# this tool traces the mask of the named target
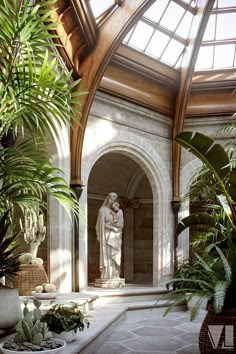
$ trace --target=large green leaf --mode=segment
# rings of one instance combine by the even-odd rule
[[[186,229],[191,226],[195,226],[199,225],[206,226],[217,229],[220,232],[224,231],[223,230],[222,225],[218,223],[215,217],[210,215],[206,213],[201,213],[197,214],[192,214],[184,218],[179,222],[177,226],[176,231],[177,236],[181,233]]]
[[[47,140],[56,140],[57,144],[61,142],[61,128],[68,127],[73,119],[79,124],[79,114],[80,96],[85,93],[76,90],[80,80],[73,81],[72,74],[67,72],[66,68],[62,68],[59,55],[55,49],[54,39],[58,22],[52,14],[53,10],[52,6],[57,0],[40,1],[18,0],[0,0],[0,22],[5,25],[0,26],[0,50],[1,54],[0,73],[0,138],[10,132],[15,136],[20,136],[23,142],[17,143],[15,148],[0,149],[0,210],[14,209],[16,205],[22,208],[37,208],[38,204],[46,208],[45,194],[50,194],[60,202],[70,214],[71,210],[77,216],[79,208],[75,195],[63,177],[62,171],[54,167],[51,162],[47,147]],[[31,135],[32,139],[24,138]]]
[[[205,164],[206,164],[218,180],[224,178],[228,174],[230,170],[229,163],[229,159],[227,154],[223,147],[219,144],[215,143],[213,139],[203,134],[196,132],[184,131],[186,132],[182,132],[176,136],[175,140],[198,158]]]

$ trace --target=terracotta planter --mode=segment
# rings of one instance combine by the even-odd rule
[[[228,308],[224,309],[220,314],[216,314],[211,307],[210,307],[202,325],[199,336],[199,348],[201,354],[232,354],[236,352],[236,330],[235,326],[236,322],[236,308]]]
[[[15,326],[22,317],[22,314],[20,300],[18,292],[18,289],[14,289],[8,288],[2,287],[4,288],[0,288],[0,328],[3,329],[7,329],[12,327]]]
[[[37,285],[40,285],[44,283],[48,283],[49,281],[47,275],[43,266],[42,265],[28,264],[23,264],[21,270],[15,278],[14,285],[18,289],[20,297],[21,296],[30,296]]]

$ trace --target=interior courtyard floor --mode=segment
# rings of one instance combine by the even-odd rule
[[[157,309],[149,309],[130,311],[126,312],[125,318],[115,327],[109,335],[104,338],[104,342],[91,353],[96,354],[128,354],[132,353],[143,354],[153,353],[160,354],[199,354],[198,343],[198,336],[202,322],[207,312],[202,311],[195,321],[190,322],[190,315],[188,311],[174,311],[163,318],[164,308],[159,308]]]
[[[163,315],[168,298],[168,294],[165,288],[154,287],[149,284],[127,284],[125,288],[115,289],[99,289],[92,286],[83,291],[64,294],[59,294],[55,301],[59,303],[65,303],[73,301],[82,305],[87,313],[90,323],[90,327],[82,332],[78,333],[76,340],[68,344],[60,353],[65,354],[126,354],[133,353],[146,354],[150,353],[163,354],[199,354],[198,345],[198,336],[201,324],[205,315],[205,311],[201,312],[195,321],[190,322],[190,315],[185,306],[180,307],[163,318]],[[4,340],[10,333],[4,333],[0,337],[0,342]],[[51,300],[43,300],[43,306],[47,306]],[[24,297],[22,297],[22,306],[23,302]]]

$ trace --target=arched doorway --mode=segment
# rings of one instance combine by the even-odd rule
[[[100,277],[99,266],[99,244],[96,239],[95,226],[99,208],[109,192],[116,192],[124,213],[125,225],[123,232],[121,275],[129,282],[152,283],[153,279],[153,196],[151,187],[148,179],[144,171],[136,161],[122,153],[117,153],[111,152],[105,154],[98,159],[91,170],[88,181],[88,283],[94,283],[95,279]]]

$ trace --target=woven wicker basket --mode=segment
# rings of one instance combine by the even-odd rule
[[[48,283],[48,278],[44,268],[42,265],[27,264],[23,264],[21,270],[15,278],[14,285],[14,287],[18,288],[19,294],[21,296],[27,296],[32,295],[32,291],[34,290],[37,285],[41,285],[44,283]]]
[[[200,331],[199,338],[199,348],[201,354],[232,354],[236,353],[236,308],[225,308],[220,314],[216,314],[210,306],[208,312],[204,320]],[[210,332],[208,326],[214,326],[210,328]],[[228,332],[228,337],[227,334],[227,330]]]

